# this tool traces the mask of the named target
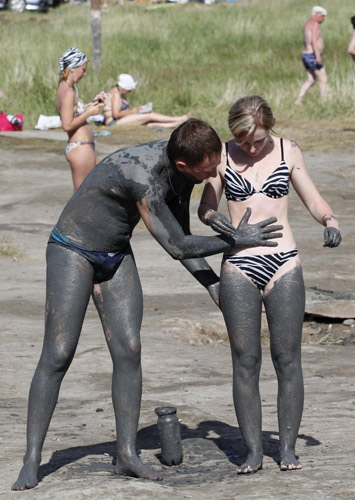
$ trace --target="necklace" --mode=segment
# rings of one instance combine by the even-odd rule
[[[260,163],[257,171],[255,174],[251,169],[251,173],[254,175],[255,178],[255,180],[257,183],[259,179],[259,175]]]
[[[180,194],[176,193],[172,184],[172,182],[170,176],[169,166],[167,166],[167,170],[169,183],[172,191],[174,195],[178,198],[178,202],[181,206],[182,200],[181,192]]]

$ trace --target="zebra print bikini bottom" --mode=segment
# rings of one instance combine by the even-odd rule
[[[230,262],[247,275],[259,289],[263,290],[270,280],[282,265],[295,256],[299,254],[297,249],[292,250],[287,252],[283,252],[265,255],[245,255],[241,256],[235,255],[223,255],[223,262]]]

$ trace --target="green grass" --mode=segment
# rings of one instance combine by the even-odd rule
[[[132,105],[152,101],[156,111],[169,114],[180,114],[188,112],[211,123],[224,139],[229,135],[226,119],[229,107],[235,100],[243,95],[258,93],[268,100],[272,107],[281,129],[297,125],[310,127],[315,130],[323,126],[336,129],[355,128],[353,114],[355,64],[345,51],[351,35],[350,17],[354,14],[353,0],[321,1],[329,14],[322,26],[326,43],[325,60],[330,86],[329,96],[324,103],[319,103],[317,88],[312,88],[302,107],[297,108],[293,104],[305,75],[300,56],[302,49],[301,29],[313,4],[307,0],[254,0],[235,3],[217,3],[211,6],[196,3],[149,10],[142,4],[128,2],[121,8],[113,0],[109,11],[102,11],[103,67],[95,74],[89,64],[88,76],[79,83],[80,94],[87,102],[101,89],[107,90],[116,80],[119,72],[130,72],[140,84],[130,97]],[[57,115],[54,102],[58,76],[58,59],[67,48],[75,44],[91,58],[90,8],[86,5],[74,5],[62,4],[59,8],[50,10],[47,14],[1,12],[0,17],[0,41],[2,52],[0,86],[4,93],[0,107],[8,113],[24,112],[25,127],[33,128],[40,114]]]

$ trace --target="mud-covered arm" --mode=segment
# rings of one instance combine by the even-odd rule
[[[325,226],[324,235],[324,246],[335,247],[339,245],[342,239],[338,222],[329,205],[320,194],[313,182],[307,170],[302,152],[295,142],[289,141],[285,146],[285,155],[291,170],[291,180],[293,187],[312,216],[321,224]]]
[[[215,231],[220,233],[229,235],[235,233],[235,228],[225,216],[217,211],[223,191],[223,183],[222,178],[223,176],[220,170],[221,166],[220,164],[216,177],[211,177],[206,180],[204,189],[198,210],[198,216],[203,223],[210,226]]]
[[[200,258],[195,258],[180,260],[181,263],[202,286],[206,288],[215,304],[219,305],[219,278],[204,258]],[[190,222],[190,197],[193,186],[190,186],[190,188],[184,191],[184,196],[180,203],[174,200],[169,206],[173,214],[180,224],[185,235],[191,235]]]
[[[248,224],[251,211],[247,210],[240,223],[232,235],[221,234],[214,236],[198,236],[184,233],[184,228],[188,227],[188,216],[186,208],[190,195],[181,202],[185,205],[185,212],[178,213],[179,222],[165,201],[165,196],[163,190],[154,192],[149,188],[137,203],[138,210],[148,230],[166,251],[175,259],[182,260],[202,257],[216,254],[235,247],[270,246],[277,246],[276,242],[268,241],[271,239],[281,237],[281,233],[274,233],[280,230],[283,226],[270,226],[276,219],[272,218],[253,225]],[[212,288],[215,283],[215,275],[212,270],[206,269],[204,261],[183,263],[200,283],[207,287],[211,294]]]
[[[235,241],[233,237],[223,235],[211,236],[198,236],[184,233],[183,226],[186,232],[189,225],[189,221],[186,208],[189,202],[189,195],[182,200],[183,207],[178,214],[178,208],[171,205],[175,215],[166,203],[164,192],[153,192],[148,190],[143,198],[136,203],[140,214],[147,228],[152,235],[165,250],[175,259],[181,260],[212,255],[225,251],[235,245]]]
[[[211,297],[215,304],[219,305],[219,278],[204,258],[194,258],[192,259],[187,259],[181,260],[181,263],[201,285],[206,288]]]
[[[196,257],[202,257],[216,254],[235,247],[240,248],[260,246],[277,246],[277,243],[269,240],[282,237],[281,233],[274,232],[282,230],[283,226],[276,226],[270,225],[277,221],[275,217],[253,224],[248,223],[252,211],[247,209],[238,226],[232,234],[220,234],[216,236],[197,236],[189,234],[185,234],[182,228],[183,220],[178,222],[165,201],[165,193],[163,188],[159,187],[154,179],[147,184],[145,189],[136,202],[138,210],[148,230],[166,251],[175,259],[181,260]]]

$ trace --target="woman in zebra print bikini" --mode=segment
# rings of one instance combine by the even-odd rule
[[[301,361],[301,342],[305,295],[301,266],[294,238],[288,220],[288,206],[289,180],[313,217],[324,226],[324,246],[337,247],[341,241],[339,225],[328,203],[322,198],[308,174],[302,153],[296,142],[275,137],[269,133],[276,122],[271,109],[261,96],[252,95],[239,99],[229,110],[229,126],[234,138],[225,144],[217,177],[207,179],[199,210],[200,220],[218,232],[227,234],[238,224],[246,210],[251,210],[250,221],[255,223],[267,217],[275,217],[284,228],[282,237],[278,242],[278,253],[272,253],[265,247],[239,249],[224,255],[221,269],[220,288],[220,306],[226,322],[232,351],[233,373],[233,394],[238,423],[247,448],[247,459],[238,469],[238,473],[252,473],[262,468],[263,453],[262,444],[261,403],[259,388],[259,379],[261,363],[261,347],[260,336],[262,303],[264,303],[270,334],[271,353],[278,380],[278,414],[280,445],[280,470],[294,470],[302,467],[296,456],[295,446],[302,415],[304,394]],[[217,211],[224,188],[231,221]]]

